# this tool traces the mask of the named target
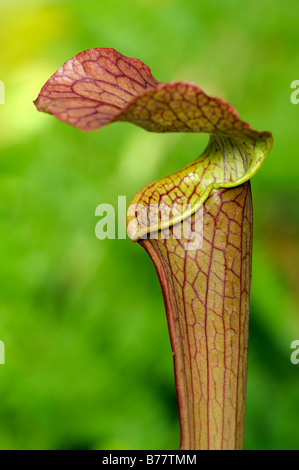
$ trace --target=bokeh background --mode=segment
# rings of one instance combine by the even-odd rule
[[[0,366],[0,449],[177,449],[179,444],[179,429],[171,353],[162,296],[153,265],[141,247],[126,240],[98,240],[95,236],[95,207],[102,202],[117,205],[117,195],[125,195],[128,203],[137,190],[150,181],[179,169],[200,155],[208,136],[190,135],[153,135],[128,124],[118,123],[96,132],[83,133],[36,111],[32,103],[45,81],[68,59],[82,50],[94,47],[113,47],[129,57],[137,57],[150,66],[159,81],[187,80],[200,84],[208,93],[226,98],[255,129],[273,131],[275,144],[270,156],[252,182],[255,215],[247,407],[246,449],[299,449],[299,367],[290,363],[290,343],[299,338],[299,271],[299,185],[299,106],[290,104],[291,82],[299,78],[298,41],[299,4],[297,0],[278,1],[196,0],[85,0],[33,1],[0,0],[0,78],[6,85],[6,102],[0,109],[0,336],[6,347],[6,365]]]

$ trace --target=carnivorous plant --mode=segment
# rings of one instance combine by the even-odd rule
[[[181,449],[239,449],[243,448],[244,432],[252,245],[252,205],[250,179],[259,169],[272,147],[272,133],[253,130],[249,124],[241,120],[234,108],[222,99],[210,97],[197,85],[187,82],[160,83],[153,77],[149,68],[139,60],[126,57],[113,49],[97,48],[82,52],[66,62],[44,85],[35,103],[37,109],[54,115],[60,120],[85,131],[90,131],[116,121],[130,122],[152,132],[197,132],[210,134],[209,142],[203,153],[187,166],[173,174],[149,184],[135,194],[128,211],[127,224],[129,237],[144,247],[154,263],[162,287],[174,361],[175,379],[179,409],[181,433]]]

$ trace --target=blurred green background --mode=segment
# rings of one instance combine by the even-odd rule
[[[200,154],[208,136],[190,135],[153,135],[128,124],[118,123],[96,132],[83,133],[36,111],[32,103],[45,81],[68,59],[84,49],[95,47],[113,47],[129,57],[137,57],[150,66],[155,77],[160,81],[187,80],[200,84],[208,93],[227,99],[255,129],[273,131],[274,148],[261,170],[252,181],[255,217],[247,407],[246,449],[299,449],[299,367],[290,363],[290,343],[299,338],[298,286],[299,234],[299,107],[290,103],[290,83],[299,78],[298,30],[299,4],[297,0],[281,2],[251,0],[246,3],[234,0],[114,0],[0,1],[0,78],[6,85],[6,103],[0,106],[0,338],[6,345],[6,365],[0,366],[0,449],[177,449],[179,444],[179,430],[171,353],[162,296],[152,263],[142,248],[128,240],[97,240],[94,231],[96,223],[95,207],[102,202],[117,205],[117,195],[125,195],[128,203],[137,190],[150,181],[179,169]]]

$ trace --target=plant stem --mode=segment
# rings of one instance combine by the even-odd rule
[[[244,434],[248,338],[249,304],[251,276],[252,232],[252,206],[250,182],[231,189],[214,190],[203,206],[203,244],[198,251],[187,251],[183,249],[183,241],[172,238],[155,240],[149,239],[140,241],[154,262],[160,281],[163,293],[174,360],[175,378],[180,418],[181,450],[230,449],[243,449]],[[190,223],[193,229],[197,217],[195,212]]]

